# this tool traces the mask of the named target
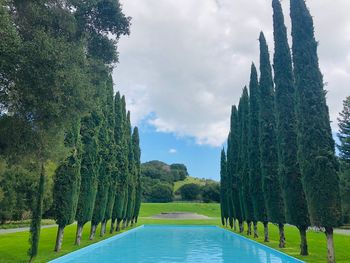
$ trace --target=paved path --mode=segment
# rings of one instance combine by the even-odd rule
[[[196,214],[198,213],[180,212],[165,212],[152,216],[151,217],[151,218],[160,219],[212,219],[209,217],[204,215]]]
[[[350,235],[350,230],[348,229],[336,229],[335,228],[334,233],[346,235]]]
[[[24,232],[29,231],[29,227],[23,227],[21,228],[4,229],[0,229],[0,234],[4,234],[20,232]],[[51,224],[53,225],[45,225],[41,227],[42,229],[45,228],[50,228],[58,226],[55,224]]]

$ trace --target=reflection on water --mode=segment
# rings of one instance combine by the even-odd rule
[[[96,262],[100,263],[104,262],[149,263],[181,263],[185,262],[192,263],[206,262],[215,263],[231,262],[248,263],[292,263],[301,262],[276,251],[250,241],[232,233],[215,227],[196,226],[192,227],[188,226],[146,226],[119,239],[115,239],[105,243],[92,249],[84,249],[67,257],[60,260],[59,262]]]

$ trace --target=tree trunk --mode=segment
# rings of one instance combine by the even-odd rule
[[[138,220],[138,216],[136,216],[135,219],[135,224],[137,224]]]
[[[285,224],[279,224],[279,233],[280,237],[279,244],[279,248],[285,248],[285,244],[286,244],[285,240],[284,225]]]
[[[130,221],[130,219],[127,219],[126,222],[126,227],[129,227]]]
[[[97,225],[96,224],[92,224],[91,227],[90,233],[89,240],[93,240],[95,236]]]
[[[263,222],[264,228],[264,242],[269,242],[269,237],[268,226],[268,222]]]
[[[325,232],[327,240],[327,249],[328,263],[334,263],[336,262],[335,257],[334,243],[333,238],[333,228],[331,227],[326,227]]]
[[[259,237],[258,233],[258,229],[257,222],[255,221],[253,222],[254,228],[254,238],[258,238]]]
[[[117,219],[116,231],[119,232],[120,231],[120,227],[121,219]]]
[[[305,256],[309,255],[308,254],[308,249],[306,233],[306,228],[304,227],[298,227],[300,234],[301,243],[300,244],[300,255]]]
[[[115,219],[114,221],[112,218],[111,223],[110,234],[112,234],[114,230]]]
[[[126,227],[126,219],[123,219],[122,224],[122,229],[125,229]]]
[[[239,232],[242,233],[244,232],[244,226],[243,222],[240,221],[239,224]]]
[[[101,225],[100,237],[103,237],[104,236],[106,231],[106,226],[107,222],[108,221],[104,220]]]
[[[252,231],[251,226],[252,222],[251,221],[247,221],[247,234],[248,236],[251,235]]]
[[[64,227],[60,226],[58,226],[57,236],[56,239],[56,243],[54,251],[57,252],[59,252],[61,250],[63,239],[64,231]]]
[[[237,230],[237,228],[236,221],[234,218],[233,222],[233,226],[235,233]]]
[[[134,223],[134,219],[132,219],[131,222],[131,227],[133,227]]]
[[[83,225],[79,225],[78,223],[76,235],[75,245],[78,245],[79,246],[81,242],[83,227]]]

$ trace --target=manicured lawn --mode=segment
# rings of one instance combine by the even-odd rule
[[[143,204],[138,225],[145,224],[176,224],[199,225],[220,225],[219,214],[219,204],[183,203],[170,203],[168,204]],[[322,263],[326,262],[326,246],[325,237],[323,233],[308,232],[308,239],[310,256],[304,257],[299,257],[299,237],[297,229],[293,227],[287,226],[286,228],[287,248],[280,250],[284,252],[308,262]],[[51,259],[55,258],[74,250],[78,249],[79,247],[74,246],[74,240],[76,225],[71,225],[66,228],[62,250],[59,254],[53,251],[57,228],[48,228],[42,230],[40,243],[39,254],[36,262],[46,262]],[[21,232],[10,234],[0,234],[0,262],[27,262],[26,252],[28,248],[28,232]],[[208,220],[177,220],[155,219],[148,218],[149,216],[163,212],[172,212],[180,211],[187,212],[187,211],[194,212],[216,218]],[[340,235],[335,235],[335,242],[337,263],[346,263],[350,262],[350,252],[349,248],[350,242],[350,236]],[[269,246],[278,249],[278,229],[275,225],[270,225],[270,239]],[[81,248],[82,247],[94,243],[88,240],[90,225],[85,225]],[[259,225],[259,232],[262,233],[262,225]],[[104,238],[112,237],[108,232]],[[95,242],[102,240],[98,237],[93,241]],[[262,236],[257,241],[263,243]]]
[[[12,221],[5,224],[1,224],[0,227],[0,229],[11,229],[16,228],[29,227],[31,221],[29,220],[23,220],[21,221]],[[55,221],[50,219],[45,219],[43,220],[42,221],[42,225],[50,225],[55,224]]]

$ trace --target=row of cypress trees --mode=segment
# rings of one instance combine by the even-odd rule
[[[279,247],[285,247],[284,223],[294,225],[299,229],[301,240],[301,255],[308,255],[306,231],[309,226],[324,227],[327,238],[328,262],[335,262],[333,239],[333,227],[340,225],[341,213],[339,187],[335,149],[330,126],[330,122],[323,81],[318,62],[317,45],[314,36],[313,20],[304,0],[290,0],[290,11],[292,22],[292,57],[289,47],[281,4],[279,0],[272,0],[275,50],[273,61],[273,76],[267,43],[263,33],[259,36],[260,50],[260,77],[259,81],[256,67],[252,63],[249,88],[244,87],[238,107],[232,106],[230,132],[228,138],[227,154],[222,149],[221,156],[221,211],[223,224],[236,228],[236,219],[239,224],[239,231],[243,233],[243,222],[246,221],[248,229],[247,234],[251,235],[251,224],[254,224],[254,237],[258,236],[256,225],[258,221],[264,223],[265,242],[269,242],[268,229],[268,221],[278,225],[280,234]]]
[[[79,245],[81,240],[83,228],[86,223],[91,221],[90,240],[94,238],[97,227],[101,222],[101,237],[105,234],[107,222],[112,218],[111,234],[114,229],[114,222],[118,218],[117,231],[122,220],[125,227],[137,221],[141,201],[140,164],[140,152],[138,127],[131,129],[130,118],[130,112],[126,113],[125,96],[121,97],[119,92],[113,97],[113,83],[110,75],[103,84],[103,93],[100,112],[94,112],[78,121],[73,123],[71,129],[67,132],[66,141],[67,146],[72,150],[65,161],[61,163],[56,172],[54,184],[54,207],[55,217],[58,227],[55,251],[60,251],[62,244],[64,227],[77,220],[77,230],[75,243]]]

